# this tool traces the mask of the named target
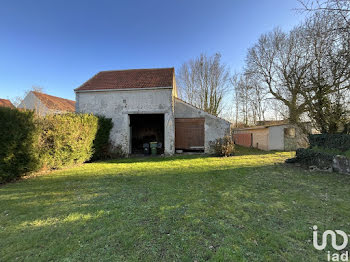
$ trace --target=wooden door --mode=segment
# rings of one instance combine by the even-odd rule
[[[205,118],[175,118],[175,148],[178,149],[195,150],[199,150],[204,149],[204,128]]]

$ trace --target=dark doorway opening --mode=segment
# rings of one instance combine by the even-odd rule
[[[143,147],[144,143],[157,142],[158,144],[158,153],[161,154],[164,152],[164,114],[130,114],[130,124],[131,146],[131,150],[132,154],[141,154],[144,152]]]

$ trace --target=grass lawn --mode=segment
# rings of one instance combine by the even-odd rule
[[[92,163],[31,178],[0,186],[0,261],[207,261],[326,261],[326,250],[318,251],[313,248],[311,227],[316,224],[319,228],[319,236],[325,229],[340,229],[350,234],[350,176],[306,171],[283,163],[292,153],[267,153],[240,149],[239,156],[220,158],[200,156],[181,156],[165,158],[140,158]]]

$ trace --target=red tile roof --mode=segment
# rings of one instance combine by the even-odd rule
[[[32,91],[33,94],[49,109],[61,111],[75,112],[75,101],[70,100],[54,96],[49,95],[35,91]]]
[[[0,99],[0,107],[4,107],[15,108],[14,105],[9,101],[11,100],[5,99]]]
[[[122,70],[106,71],[102,71],[98,73],[74,91],[93,90],[120,89],[141,88],[168,87],[173,87],[174,68],[161,68],[157,69],[140,69]]]

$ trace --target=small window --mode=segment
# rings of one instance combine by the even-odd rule
[[[296,134],[296,132],[295,128],[285,128],[284,131],[285,136],[291,138],[295,138]]]

